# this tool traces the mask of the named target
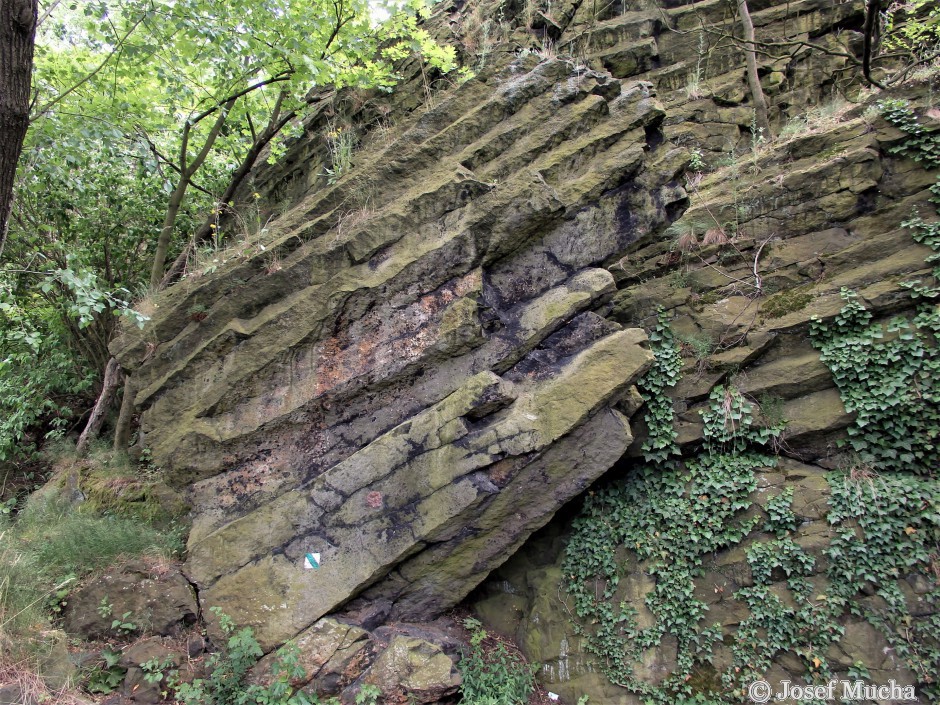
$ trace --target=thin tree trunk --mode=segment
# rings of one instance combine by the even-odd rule
[[[150,286],[153,291],[157,289],[163,277],[163,271],[172,237],[174,225],[191,179],[184,170],[176,187],[171,195],[164,221],[158,240],[151,271]]]
[[[38,8],[37,0],[0,0],[0,256],[6,241],[13,198],[13,190],[17,164],[28,127],[31,78]]]
[[[239,166],[233,174],[220,200],[223,209],[233,199],[238,189],[251,171],[262,151],[270,142],[297,114],[297,110],[292,110],[283,116],[279,116],[279,111],[275,110],[267,126],[257,137]],[[169,285],[182,271],[191,250],[191,246],[184,249],[170,267],[156,288],[162,289]],[[192,244],[197,246],[208,239],[212,233],[212,224],[217,218],[213,217],[207,219],[193,237]],[[279,99],[278,106],[283,98],[283,93]]]
[[[187,164],[187,147],[189,132],[195,123],[190,123],[184,131],[180,158],[180,179],[171,197],[163,225],[159,236],[151,272],[150,285],[152,290],[157,290],[163,278],[163,273],[176,219],[188,188],[194,175],[204,162],[220,133],[229,112],[235,104],[237,97],[230,99],[220,107],[217,117],[200,151],[191,163]]]
[[[755,48],[755,31],[746,0],[738,0],[738,8],[740,15],[746,49],[747,80],[755,112],[755,123],[758,129],[763,130],[764,137],[770,140],[771,134],[766,99],[762,89],[758,72],[757,60]]]
[[[885,87],[871,77],[871,62],[875,36],[878,26],[877,20],[880,13],[880,0],[869,0],[867,4],[864,28],[863,61],[863,73],[864,77],[871,85],[875,85],[881,88]]]
[[[119,453],[127,451],[130,439],[131,423],[135,409],[134,400],[136,389],[132,377],[127,376],[125,382],[122,402],[115,431],[114,442],[114,450]]]
[[[123,373],[119,364],[116,359],[111,357],[106,366],[101,391],[87,423],[79,438],[76,449],[80,455],[84,455],[91,440],[97,437],[112,401],[117,388],[122,381]]]

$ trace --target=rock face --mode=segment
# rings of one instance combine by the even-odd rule
[[[137,389],[142,442],[188,493],[194,510],[186,568],[204,607],[218,605],[238,623],[252,626],[267,650],[295,637],[307,644],[314,691],[340,692],[361,680],[388,690],[392,671],[422,703],[443,696],[451,687],[435,645],[417,634],[397,635],[376,651],[367,632],[387,620],[428,621],[456,604],[610,467],[634,468],[644,427],[627,423],[641,403],[633,386],[652,361],[643,331],[664,308],[686,354],[682,380],[673,390],[679,446],[691,454],[703,440],[702,412],[715,385],[732,384],[788,421],[779,449],[800,467],[772,481],[796,487],[808,551],[823,545],[825,493],[812,482],[838,463],[836,444],[853,419],[806,335],[811,316],[832,317],[842,308],[841,287],[854,288],[877,316],[911,306],[901,282],[929,273],[928,254],[901,225],[937,177],[891,152],[903,136],[861,105],[826,119],[819,105],[858,50],[863,5],[808,0],[749,2],[759,37],[786,36],[817,43],[779,59],[759,58],[775,130],[790,121],[790,134],[764,146],[753,130],[741,52],[732,45],[705,48],[713,30],[731,32],[724,5],[711,2],[595,5],[569,0],[535,16],[487,2],[439,8],[429,24],[442,39],[455,37],[478,72],[471,80],[424,94],[423,77],[414,68],[404,87],[385,103],[343,94],[321,104],[282,163],[254,175],[269,224],[156,299],[152,321],[142,332],[127,331],[112,347]],[[572,703],[585,691],[597,702],[638,702],[595,672],[557,606],[565,516],[537,544],[523,548],[497,580],[486,585],[476,604],[498,629],[516,611],[519,642]],[[362,137],[353,171],[327,184],[328,153],[315,135],[341,113]],[[829,658],[843,671],[860,659],[882,677],[893,668],[870,649],[866,626],[852,622]],[[678,656],[667,637],[633,668],[652,687],[666,677]],[[636,565],[622,589],[639,612],[655,582]],[[343,608],[370,615],[361,631],[328,617]],[[372,667],[351,678],[344,665],[361,653]],[[917,86],[904,94],[923,107],[933,94]],[[729,607],[727,638],[743,617]],[[775,676],[795,675],[782,658]]]
[[[372,632],[331,618],[323,618],[303,632],[294,640],[300,655],[299,663],[307,674],[304,678],[293,682],[294,687],[314,695],[336,696],[344,703],[354,703],[364,686],[378,689],[383,702],[416,704],[436,702],[456,692],[462,680],[454,664],[459,655],[459,638],[448,631],[456,631],[452,625],[425,624],[421,626],[404,623],[381,627]],[[277,653],[270,653],[254,668],[254,679],[259,682],[267,682]]]
[[[540,679],[567,702],[575,702],[583,693],[601,702],[640,705],[644,698],[610,683],[576,631],[562,566],[568,535],[564,522],[554,522],[531,541],[478,590],[472,605],[486,623],[516,638],[532,661],[541,665]],[[825,469],[791,460],[782,460],[775,469],[763,468],[757,474],[757,488],[750,497],[763,525],[768,503],[785,488],[793,488],[793,509],[799,523],[791,537],[815,562],[805,578],[812,586],[814,599],[824,599],[831,586],[826,555],[837,533],[826,521],[830,492]],[[707,608],[707,623],[720,625],[725,641],[716,647],[710,662],[700,664],[692,677],[703,691],[722,690],[720,676],[733,662],[731,651],[736,633],[752,611],[736,593],[755,584],[746,554],[749,547],[772,538],[756,530],[742,545],[715,553],[704,564],[702,577],[695,583],[695,595]],[[869,682],[913,686],[920,681],[904,658],[898,656],[888,638],[859,615],[851,615],[839,625],[840,636],[821,654],[835,673],[844,674],[858,664],[866,664]],[[652,686],[676,670],[676,640],[664,639],[657,648],[647,650],[647,660],[633,666],[633,675]],[[645,628],[656,621],[644,605],[657,583],[634,561],[620,592],[629,604],[640,610],[639,625]],[[917,620],[936,613],[928,597],[915,589],[925,578],[913,573],[902,575],[897,585]],[[803,682],[806,667],[797,654],[787,651],[763,674],[770,683]],[[770,595],[779,595],[789,608],[795,605],[786,575],[773,574]],[[859,594],[857,607],[882,609],[880,596]]]
[[[392,618],[424,619],[454,605],[556,511],[612,465],[633,440],[626,418],[614,408],[651,362],[642,331],[624,328],[590,311],[614,293],[614,276],[602,267],[632,242],[668,224],[686,195],[675,179],[680,165],[673,151],[651,149],[663,112],[644,83],[618,81],[606,72],[586,72],[566,62],[528,55],[488,79],[470,81],[443,97],[439,106],[408,119],[393,146],[362,155],[362,168],[328,189],[316,189],[281,219],[277,236],[228,262],[212,275],[186,281],[161,298],[152,325],[119,341],[114,351],[133,372],[145,443],[181,484],[191,483],[194,519],[186,568],[205,605],[218,605],[239,623],[252,625],[265,648],[281,643],[358,594],[393,601]],[[370,210],[346,225],[349,200],[369,192]],[[307,553],[321,555],[319,568],[304,569]],[[199,305],[200,317],[185,314]]]

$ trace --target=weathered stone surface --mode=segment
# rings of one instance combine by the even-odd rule
[[[295,684],[310,692],[332,695],[340,692],[356,679],[369,665],[375,657],[375,650],[370,634],[365,630],[353,625],[342,623],[330,618],[326,618],[318,621],[299,635],[293,641],[299,653],[298,665],[303,668],[306,675],[304,680]],[[255,681],[265,682],[269,681],[276,652],[272,652],[263,658],[253,669]]]
[[[183,656],[164,643],[158,636],[138,642],[127,648],[122,655],[118,665],[128,669],[121,689],[123,694],[133,702],[142,703],[156,703],[164,701],[165,684],[161,682],[149,682],[146,677],[147,673],[142,666],[149,662],[161,663],[161,671],[167,672],[173,669],[178,669],[183,662]]]
[[[836,442],[852,421],[807,335],[812,318],[831,319],[843,306],[840,287],[852,287],[879,316],[911,309],[902,282],[925,273],[927,252],[898,224],[924,203],[937,176],[891,153],[903,136],[865,113],[864,104],[814,125],[808,118],[833,87],[817,78],[829,75],[853,96],[851,61],[839,53],[858,52],[862,5],[814,0],[750,2],[759,37],[799,36],[833,52],[825,55],[805,47],[786,59],[758,58],[775,133],[789,119],[802,119],[801,128],[754,149],[753,115],[738,46],[701,46],[703,23],[728,34],[735,29],[724,5],[712,2],[592,5],[568,0],[525,19],[502,7],[500,32],[510,39],[493,47],[474,79],[422,101],[424,77],[414,73],[385,106],[398,125],[382,136],[367,132],[376,108],[357,108],[349,118],[363,132],[355,169],[333,185],[324,182],[330,155],[309,135],[291,146],[285,163],[254,175],[270,225],[263,251],[250,241],[210,275],[190,278],[157,298],[154,319],[144,332],[127,331],[113,348],[137,384],[143,441],[189,492],[194,509],[186,571],[199,586],[204,605],[219,604],[239,622],[253,626],[266,648],[295,636],[305,643],[312,689],[351,697],[372,663],[402,663],[406,679],[414,652],[444,665],[416,633],[378,640],[376,626],[387,620],[428,618],[453,605],[625,453],[639,457],[644,424],[626,424],[640,405],[631,386],[649,360],[636,326],[649,327],[661,307],[684,342],[684,380],[673,390],[679,445],[689,454],[699,448],[706,397],[717,384],[733,384],[787,422],[778,467],[760,474],[752,515],[762,521],[767,500],[792,487],[799,525],[794,538],[825,569],[827,493],[821,467],[836,467]],[[526,565],[518,554],[480,605],[492,623],[513,629],[552,687],[572,702],[589,692],[593,702],[639,703],[594,671],[558,605],[559,546],[538,544],[547,555]],[[740,547],[716,554],[696,592],[722,622],[728,640],[749,611],[729,595],[752,579],[743,547],[768,539],[758,528]],[[480,2],[439,10],[429,25],[480,47]],[[893,665],[853,643],[869,636],[854,627],[831,659],[862,658],[883,678]],[[675,661],[669,642],[634,665],[645,681],[657,684]],[[622,590],[642,620],[652,579],[635,565]],[[371,635],[325,617],[353,600]],[[586,62],[515,51],[549,37],[558,51]],[[798,656],[783,653],[768,674],[792,677]],[[338,107],[324,104],[305,125],[315,135]],[[904,596],[921,615],[924,585],[905,582]],[[713,671],[730,664],[728,646],[717,647]],[[706,163],[700,175],[686,172],[693,151]],[[301,567],[307,552],[320,553],[319,569]],[[909,94],[922,108],[930,99],[924,87]],[[778,581],[773,593],[791,601],[790,589]]]
[[[323,618],[292,641],[299,653],[298,665],[306,672],[304,678],[293,681],[293,686],[315,696],[338,696],[343,703],[353,703],[364,685],[377,687],[381,692],[381,703],[431,703],[454,693],[460,684],[460,676],[454,664],[465,645],[448,631],[456,631],[452,621],[439,620],[442,624],[421,624],[393,623],[370,632],[357,626],[331,618]],[[269,683],[272,677],[271,668],[278,654],[272,651],[253,668],[252,680],[259,683]]]
[[[600,408],[618,398],[650,363],[652,355],[638,344],[644,336],[632,330],[606,336],[569,360],[554,377],[515,386],[490,373],[480,373],[441,402],[394,429],[321,475],[307,491],[288,493],[192,545],[188,565],[191,578],[202,587],[201,596],[209,604],[218,604],[237,622],[253,625],[260,643],[270,647],[296,635],[298,625],[311,624],[398,566],[398,570],[369,593],[395,600],[395,615],[413,620],[455,604],[532,531],[543,525],[555,510],[613,464],[632,439],[626,421],[611,409],[587,425],[572,447],[557,441],[590,420]],[[303,570],[305,553],[321,553],[321,568]],[[474,414],[507,405],[504,409],[472,422]],[[284,547],[279,555],[269,555],[271,547]],[[533,496],[529,495],[538,485],[545,487]],[[431,547],[411,558],[426,543]],[[603,422],[602,434],[592,425]]]
[[[402,118],[398,143],[362,151],[357,170],[334,185],[313,184],[271,227],[263,248],[238,250],[213,274],[185,281],[159,297],[153,321],[142,335],[128,330],[114,349],[135,380],[143,441],[180,486],[190,484],[193,518],[186,569],[206,606],[218,605],[238,623],[251,625],[266,648],[282,643],[360,593],[394,602],[391,618],[424,619],[456,603],[557,510],[613,464],[633,438],[626,420],[614,409],[651,361],[642,331],[624,330],[594,313],[617,289],[607,264],[630,244],[671,222],[687,195],[676,180],[682,155],[659,146],[658,127],[665,115],[649,83],[620,81],[607,70],[583,71],[563,60],[523,56],[450,91],[431,109]],[[656,45],[639,36],[613,41],[609,62],[625,68],[631,44]],[[322,567],[304,571],[304,554],[321,553]],[[349,218],[348,202],[360,198],[364,212]],[[185,313],[195,306],[205,313],[196,321]],[[279,259],[276,271],[265,265],[273,252]],[[620,408],[636,411],[635,399]]]
[[[385,702],[431,703],[455,692],[462,681],[452,660],[437,646],[426,641],[412,637],[396,636],[376,659],[362,678],[361,683],[379,687]]]
[[[139,634],[178,635],[184,627],[196,623],[197,607],[192,587],[177,569],[155,571],[142,562],[133,561],[110,571],[70,594],[64,617],[64,627],[67,632],[88,639],[105,638],[117,636],[111,625],[114,619],[129,615],[123,621],[136,625],[133,632]]]

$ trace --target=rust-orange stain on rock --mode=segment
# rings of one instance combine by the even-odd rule
[[[451,281],[432,292],[426,294],[410,305],[402,308],[383,306],[371,311],[340,334],[318,343],[316,349],[316,398],[353,379],[378,370],[387,376],[389,367],[401,368],[420,358],[439,338],[439,329],[444,310],[452,303],[472,291],[479,291],[481,284],[481,275],[478,269]],[[350,338],[357,342],[349,344]]]

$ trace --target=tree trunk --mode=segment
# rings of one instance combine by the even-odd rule
[[[91,440],[97,437],[118,386],[122,382],[123,374],[121,368],[116,359],[111,357],[106,366],[101,391],[85,428],[79,438],[76,449],[80,455],[84,455]]]
[[[152,267],[150,282],[151,290],[157,291],[160,287],[175,224],[183,200],[194,175],[198,172],[215,143],[226,120],[228,114],[235,104],[237,96],[218,107],[218,114],[215,122],[206,138],[202,148],[191,163],[187,164],[187,148],[190,130],[196,123],[189,123],[184,133],[179,169],[180,179],[171,196],[164,222],[159,237]],[[208,110],[203,116],[211,114]]]
[[[185,170],[171,196],[165,218],[158,240],[151,271],[150,284],[151,290],[157,290],[163,277],[163,271],[173,232],[175,222],[190,182]]]
[[[134,397],[136,393],[136,388],[131,377],[127,376],[125,383],[123,397],[118,420],[115,431],[114,444],[114,450],[119,453],[126,452],[129,444],[130,439],[131,423],[135,409],[134,404]]]
[[[6,240],[13,197],[13,188],[18,161],[29,122],[29,102],[38,6],[37,0],[0,0],[0,255]]]
[[[281,117],[275,112],[266,128],[257,137],[239,166],[233,174],[224,192],[220,198],[221,208],[226,208],[228,203],[234,198],[236,192],[253,168],[261,152],[270,142],[297,114],[297,110],[293,110]],[[177,278],[182,271],[193,245],[198,246],[212,235],[212,224],[218,219],[214,216],[207,219],[193,237],[191,245],[183,250],[164,275],[156,289],[161,290],[165,288]]]
[[[755,31],[746,0],[738,0],[738,8],[741,18],[744,41],[747,47],[746,52],[747,79],[755,114],[755,123],[758,129],[763,130],[763,134],[766,139],[771,138],[768,110],[766,100],[760,82],[758,71],[755,47]]]

